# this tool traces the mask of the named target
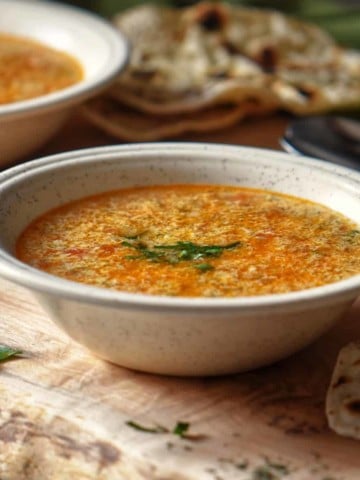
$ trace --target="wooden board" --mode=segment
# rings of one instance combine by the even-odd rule
[[[283,133],[290,118],[287,114],[276,115],[247,119],[232,127],[209,133],[196,133],[184,135],[180,138],[169,139],[172,141],[195,141],[204,142],[227,143],[252,146],[275,149],[280,149],[279,140]],[[123,143],[121,140],[104,133],[84,119],[80,113],[75,111],[73,116],[69,120],[57,136],[39,151],[32,154],[31,158],[81,148]]]
[[[5,281],[0,281],[0,342],[20,348],[25,352],[23,358],[0,365],[0,480],[123,480],[275,480],[285,478],[291,480],[358,480],[360,476],[359,442],[337,436],[328,429],[324,412],[325,393],[339,348],[354,338],[360,338],[360,302],[339,325],[309,348],[273,366],[249,373],[219,378],[182,379],[137,373],[103,362],[72,341],[53,324],[28,292]],[[184,439],[171,433],[148,433],[139,431],[126,424],[130,420],[149,427],[160,425],[170,430],[180,421],[190,422],[189,432],[196,438]],[[270,469],[269,463],[277,464],[276,468]]]
[[[324,398],[338,350],[349,341],[360,337],[360,302],[338,326],[306,350],[276,365],[250,373],[219,378],[182,379],[161,377],[133,372],[105,363],[71,340],[53,324],[27,291],[0,280],[0,342],[18,347],[25,352],[23,358],[0,365],[0,480],[282,480],[360,480],[360,443],[336,435],[328,429],[324,412]],[[289,117],[278,115],[261,119],[251,119],[231,128],[208,135],[204,134],[191,135],[180,140],[223,142],[279,149],[279,139],[285,128]],[[119,143],[117,139],[106,135],[87,123],[76,112],[59,134],[42,150],[33,154],[31,158],[78,148]],[[130,420],[149,427],[160,425],[171,431],[178,421],[190,422],[189,432],[199,436],[194,439],[183,439],[171,433],[154,434],[138,431],[126,424]],[[277,463],[277,468],[270,468],[269,463]]]

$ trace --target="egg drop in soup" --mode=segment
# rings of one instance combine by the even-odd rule
[[[40,270],[73,281],[126,292],[183,297],[229,297],[252,296],[298,291],[342,280],[360,273],[360,228],[341,214],[321,205],[299,198],[269,191],[221,185],[164,185],[128,188],[82,199],[52,210],[33,221],[20,236],[17,245],[17,255],[19,259]]]

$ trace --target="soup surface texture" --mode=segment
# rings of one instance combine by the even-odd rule
[[[83,76],[82,66],[73,58],[66,54],[36,42],[20,37],[10,35],[0,34],[0,104],[5,104],[28,99],[40,96],[62,89],[80,81]]]
[[[216,185],[171,185],[125,189],[83,199],[52,210],[31,223],[18,240],[17,255],[19,259],[37,268],[70,280],[130,292],[174,296],[233,297],[289,292],[330,283],[360,273],[360,232],[352,221],[323,206],[297,198],[268,191]]]

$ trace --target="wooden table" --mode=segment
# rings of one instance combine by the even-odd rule
[[[230,143],[255,146],[274,149],[280,149],[279,141],[284,131],[289,120],[289,115],[281,115],[250,119],[236,126],[208,134],[204,133],[189,134],[180,138],[179,140],[200,141],[208,141],[222,143]],[[44,148],[32,156],[40,156],[74,149],[113,144],[122,143],[122,142],[102,132],[97,128],[89,124],[79,113],[75,112],[73,116],[58,135]]]
[[[182,379],[156,376],[134,372],[103,362],[72,341],[53,324],[26,290],[0,280],[0,343],[19,347],[25,352],[23,358],[0,365],[0,480],[280,480],[360,480],[360,443],[337,435],[329,430],[324,413],[324,400],[331,373],[339,348],[354,338],[360,338],[360,301],[355,305],[349,315],[332,330],[309,348],[273,366],[249,373],[219,378]],[[287,118],[279,116],[249,122],[216,134],[187,136],[189,140],[206,140],[278,148],[278,140],[286,124]],[[106,136],[75,115],[59,134],[41,151],[41,155],[76,148],[117,143],[116,139]],[[191,438],[184,439],[170,432],[179,421],[189,422]],[[146,433],[127,425],[128,420],[147,427],[160,425],[169,431],[164,433]]]

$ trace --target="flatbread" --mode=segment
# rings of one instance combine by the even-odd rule
[[[159,116],[143,113],[115,101],[107,95],[103,95],[87,102],[83,107],[83,113],[89,120],[107,133],[119,139],[130,141],[153,141],[161,139],[175,137],[188,132],[196,132],[218,130],[233,125],[243,118],[272,111],[271,107],[266,111],[263,105],[259,105],[254,102],[248,102],[233,106],[218,106],[186,114]]]
[[[147,113],[170,114],[197,110],[226,103],[237,104],[253,99],[260,102],[277,104],[279,108],[301,115],[360,106],[360,56],[357,52],[347,51],[337,46],[329,35],[316,26],[286,16],[278,12],[223,4],[203,2],[184,9],[175,9],[145,5],[115,16],[114,24],[125,33],[133,47],[128,67],[118,78],[111,91],[112,96]]]
[[[339,50],[337,55],[334,54],[333,63],[328,65],[324,68],[314,65],[305,68],[299,69],[280,68],[277,75],[279,77],[273,82],[272,89],[282,107],[291,112],[299,115],[316,114],[339,110],[348,110],[355,109],[360,107],[360,53],[353,51],[343,51]]]
[[[360,439],[360,342],[355,343],[351,343],[342,349],[339,354],[327,394],[326,403],[326,413],[329,425],[337,433],[344,436]]]
[[[179,10],[146,5],[131,10],[115,17],[114,22],[125,34],[131,42],[132,50],[129,66],[116,82],[120,94],[129,91],[141,99],[138,105],[142,106],[141,100],[146,99],[147,111],[173,114],[230,102],[239,103],[247,96],[259,97],[268,97],[268,91],[265,87],[266,78],[257,64],[243,55],[230,55],[217,34],[210,35],[195,23],[188,15],[194,11],[191,9]],[[111,91],[116,92],[116,86]]]
[[[114,100],[144,112],[159,115],[173,115],[192,112],[218,105],[231,105],[235,106],[245,102],[253,100],[258,104],[263,105],[266,111],[271,108],[275,109],[279,107],[280,103],[274,96],[269,89],[266,89],[264,84],[254,79],[253,83],[244,89],[240,81],[228,80],[206,87],[200,95],[194,92],[180,97],[165,101],[160,98],[156,101],[147,97],[134,87],[125,88],[121,88],[117,85],[109,89],[108,93]]]

